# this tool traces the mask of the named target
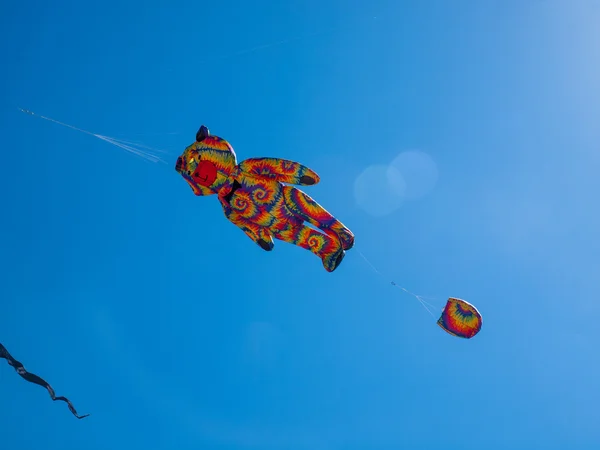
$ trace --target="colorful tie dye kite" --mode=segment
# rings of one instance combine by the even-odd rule
[[[297,162],[276,158],[255,158],[247,159],[238,164],[234,150],[227,140],[210,134],[206,127],[202,126],[197,133],[195,142],[189,146],[177,160],[175,168],[187,182],[197,196],[206,196],[216,194],[228,219],[244,231],[246,235],[267,252],[274,248],[273,238],[294,244],[310,251],[321,258],[324,268],[332,273],[341,263],[346,253],[354,244],[354,236],[352,232],[309,196],[299,189],[283,184],[314,185],[321,181],[315,172]],[[305,224],[305,222],[319,228],[321,232]]]
[[[481,330],[482,324],[482,317],[478,310],[472,305],[465,301],[457,298],[449,298],[437,323],[441,328],[450,334],[459,337],[468,339],[473,337]]]
[[[79,415],[70,401],[66,397],[60,396],[57,397],[52,387],[44,380],[38,376],[31,373],[27,372],[22,363],[13,358],[3,345],[0,343],[0,358],[6,359],[9,365],[13,367],[21,377],[30,382],[41,386],[47,389],[53,401],[63,401],[67,403],[69,409],[76,418],[81,419],[89,416],[89,414],[83,415]]]

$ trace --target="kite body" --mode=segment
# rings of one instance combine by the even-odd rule
[[[354,234],[331,214],[304,192],[287,184],[304,185],[314,185],[320,181],[318,175],[310,169],[297,162],[276,158],[255,158],[247,159],[238,164],[234,150],[226,140],[212,134],[203,125],[198,132],[194,143],[187,147],[176,163],[176,171],[182,175],[197,196],[217,195],[226,217],[264,250],[271,251],[274,247],[273,237],[311,251],[321,259],[324,267],[329,272],[333,272],[343,260],[346,250],[353,248]],[[319,229],[311,228],[307,223]]]

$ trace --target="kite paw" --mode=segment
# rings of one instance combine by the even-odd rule
[[[346,228],[344,228],[340,230],[335,230],[339,238],[341,243],[344,250],[348,250],[352,248],[354,244],[355,237],[351,231]]]
[[[341,247],[339,250],[333,253],[326,255],[322,257],[323,267],[329,272],[334,272],[341,263],[345,256],[345,252]]]
[[[273,250],[274,246],[274,244],[271,240],[271,242],[268,242],[262,239],[258,239],[257,242],[260,247],[264,250],[266,251],[270,251]]]
[[[303,175],[300,179],[300,183],[303,185],[313,185],[317,182],[316,181],[313,177],[305,175]]]
[[[328,228],[324,228],[324,231],[331,235],[335,235],[339,240],[343,249],[347,250],[351,249],[354,245],[355,237],[353,233],[349,229],[344,226],[340,224],[335,225]]]

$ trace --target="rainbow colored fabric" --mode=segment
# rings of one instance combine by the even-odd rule
[[[449,298],[437,323],[443,329],[450,334],[455,336],[469,339],[476,335],[481,329],[482,325],[482,317],[478,310],[472,305],[465,301],[457,298]]]
[[[299,185],[315,185],[320,181],[319,176],[312,170],[297,162],[276,158],[249,158],[237,164],[236,155],[231,145],[219,136],[209,135],[190,145],[177,160],[175,170],[183,176],[197,196],[217,195],[227,218],[245,232],[247,236],[268,252],[274,249],[273,237],[309,250],[320,258],[325,269],[331,273],[339,266],[348,250],[354,245],[354,234],[331,214],[303,191],[283,183]]]

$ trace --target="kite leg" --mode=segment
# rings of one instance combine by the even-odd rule
[[[330,235],[334,235],[340,240],[343,250],[348,250],[354,246],[354,236],[351,231],[312,198],[302,191],[292,186],[283,186],[283,192],[286,205],[292,212],[296,216],[319,228],[326,233]]]
[[[312,228],[305,225],[296,225],[288,224],[283,230],[274,232],[273,236],[278,239],[301,247],[310,251],[321,258],[324,268],[329,272],[333,272],[341,263],[345,255],[345,253],[338,238],[328,234],[324,234]]]

